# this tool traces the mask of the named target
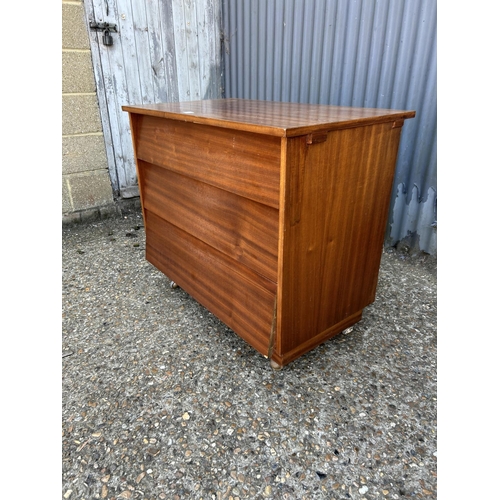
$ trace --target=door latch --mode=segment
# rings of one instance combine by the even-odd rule
[[[107,46],[113,45],[113,39],[110,33],[111,32],[119,33],[117,29],[116,24],[104,22],[89,22],[89,26],[91,30],[103,31],[103,44]]]

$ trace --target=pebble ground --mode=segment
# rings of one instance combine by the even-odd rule
[[[140,213],[130,213],[124,217],[63,227],[62,414],[62,498],[73,500],[108,499],[366,499],[437,498],[437,377],[436,260],[429,256],[413,256],[390,249],[383,253],[376,301],[364,310],[363,318],[350,334],[341,334],[276,372],[264,358],[180,288],[171,289],[169,279],[145,260],[145,233]]]

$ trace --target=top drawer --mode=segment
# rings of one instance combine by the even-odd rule
[[[275,208],[279,208],[279,196],[281,139],[276,137],[150,116],[133,115],[135,148],[137,158],[188,176],[244,197]]]

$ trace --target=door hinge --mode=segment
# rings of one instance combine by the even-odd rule
[[[117,29],[116,24],[104,22],[90,22],[89,25],[90,29],[93,30],[102,31],[106,31],[118,33]]]
[[[108,46],[113,46],[113,39],[110,32],[118,33],[117,32],[116,24],[104,22],[90,22],[89,26],[91,30],[96,30],[103,31],[103,35],[102,39],[103,45]]]

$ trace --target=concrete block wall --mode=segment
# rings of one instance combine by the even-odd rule
[[[79,0],[62,0],[62,208],[63,220],[81,218],[83,214],[106,213],[114,203],[98,103],[83,1]]]

